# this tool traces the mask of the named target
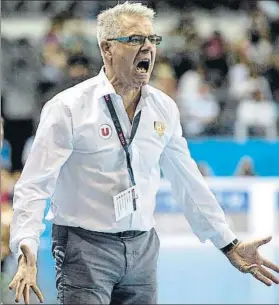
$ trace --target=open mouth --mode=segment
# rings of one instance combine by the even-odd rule
[[[149,69],[150,63],[150,62],[147,58],[146,60],[142,60],[137,63],[136,68],[137,72],[142,73],[147,73]]]

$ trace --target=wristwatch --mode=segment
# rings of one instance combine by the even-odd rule
[[[233,241],[226,246],[220,249],[224,254],[225,254],[232,250],[239,242],[239,241],[238,239],[234,239]]]

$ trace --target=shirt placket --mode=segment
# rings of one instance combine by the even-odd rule
[[[132,127],[133,126],[131,122],[125,109],[124,104],[121,98],[117,96],[115,104],[114,105],[122,128],[126,139],[127,143],[129,143],[131,135]],[[137,167],[139,155],[133,142],[129,145],[129,150],[131,161],[131,163],[134,173]],[[134,227],[138,221],[139,217],[139,211],[140,207],[138,205],[137,208],[137,212],[129,216],[129,222],[130,228]],[[139,104],[135,112],[134,117],[136,116],[138,112],[142,109],[141,105]],[[137,129],[136,133],[136,135],[138,131]],[[137,180],[136,183],[137,185]]]

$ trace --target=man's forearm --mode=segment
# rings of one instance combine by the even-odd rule
[[[20,247],[23,244],[29,247],[36,258],[39,245],[39,241],[41,233],[45,230],[45,226],[43,222],[44,212],[46,205],[46,199],[41,200],[31,201],[31,202],[20,200],[14,202],[14,209],[13,218],[10,227],[10,247],[11,251],[17,255],[18,258],[21,254]]]

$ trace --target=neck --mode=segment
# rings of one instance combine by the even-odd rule
[[[140,88],[123,88],[123,86],[115,86],[112,84],[117,94],[121,96],[126,110],[129,108],[136,108],[137,105],[139,101],[141,93]]]
[[[115,90],[117,94],[121,96],[126,110],[129,108],[136,108],[137,105],[139,101],[141,93],[141,88],[139,87],[133,87],[124,84],[115,77],[115,75],[111,75],[105,71],[106,75],[108,79],[111,83]]]

